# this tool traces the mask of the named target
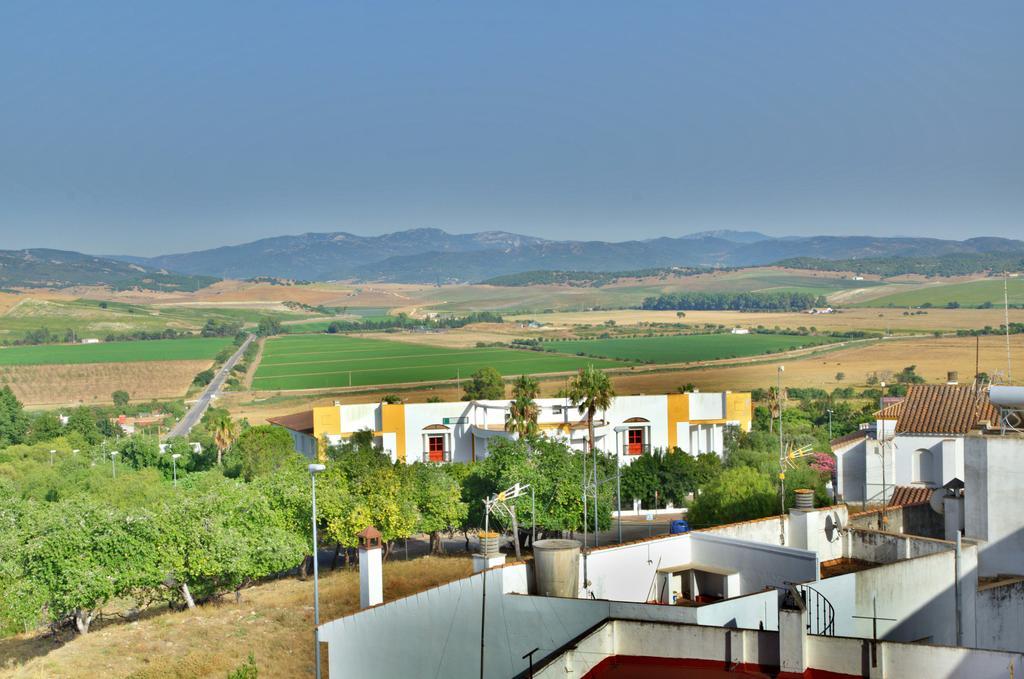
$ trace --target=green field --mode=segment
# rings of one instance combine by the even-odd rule
[[[595,356],[656,363],[678,363],[744,357],[790,350],[802,347],[824,344],[835,340],[829,337],[765,334],[735,335],[729,334],[711,334],[707,335],[685,335],[633,338],[581,340],[547,342],[543,346],[559,352],[574,354],[578,352]]]
[[[189,360],[213,359],[224,347],[232,344],[231,338],[185,338],[183,339],[116,342],[87,345],[49,345],[0,348],[0,365],[43,365],[105,363],[122,363],[146,361]]]
[[[102,339],[110,335],[119,335],[140,332],[159,332],[169,328],[179,331],[199,330],[208,319],[254,325],[264,316],[283,321],[319,318],[319,314],[303,311],[296,312],[267,309],[215,306],[204,307],[130,304],[112,301],[103,302],[88,299],[60,300],[27,297],[0,318],[0,342],[12,342],[23,337],[30,331],[46,328],[53,333],[63,335],[70,329],[80,338],[93,337]]]
[[[479,348],[455,349],[391,341],[332,335],[307,335],[269,339],[265,344],[263,355],[252,385],[254,389],[303,389],[447,380],[466,377],[482,367],[493,367],[504,375],[511,375],[571,371],[589,363],[602,367],[622,367],[631,364],[623,361],[604,360],[503,348]]]
[[[1003,280],[998,278],[966,282],[928,285],[876,298],[858,305],[870,307],[918,307],[929,303],[934,307],[944,307],[950,302],[956,302],[962,307],[979,307],[987,302],[1000,307],[1003,303]],[[1012,278],[1007,281],[1007,287],[1010,304],[1024,304],[1024,279]]]

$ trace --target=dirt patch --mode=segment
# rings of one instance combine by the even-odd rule
[[[157,361],[122,363],[101,363],[64,365],[0,366],[0,385],[9,385],[18,398],[28,406],[52,406],[109,403],[112,392],[122,389],[128,391],[133,401],[178,398],[184,395],[196,374],[212,365],[209,360],[186,360],[182,361]]]
[[[251,389],[253,379],[262,359],[266,338],[262,337],[255,340],[258,348],[254,358],[248,366],[248,368],[243,380],[243,385],[245,389]]]

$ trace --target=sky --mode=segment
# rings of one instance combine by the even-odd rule
[[[425,226],[460,232],[498,229],[558,239],[630,240],[721,229],[757,230],[772,235],[856,234],[915,235],[960,239],[980,235],[1020,236],[1024,200],[1024,4],[1018,0],[981,2],[617,2],[263,2],[256,0],[209,2],[9,2],[0,3],[0,248],[53,247],[95,253],[150,255],[201,249],[283,234],[341,231],[370,235]]]

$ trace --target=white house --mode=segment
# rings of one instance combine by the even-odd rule
[[[314,458],[324,445],[338,445],[360,431],[370,431],[376,443],[396,461],[469,462],[486,457],[489,443],[496,438],[511,438],[516,435],[506,428],[510,400],[480,400],[452,402],[411,404],[366,403],[360,404],[336,404],[268,420],[290,432],[298,452]],[[723,454],[725,428],[732,425],[749,432],[752,418],[751,395],[745,392],[692,393],[617,396],[607,410],[597,413],[594,423],[595,447],[606,453],[619,456],[623,465],[651,449],[680,449],[693,455],[709,452]],[[589,433],[588,421],[567,398],[536,399],[539,410],[538,424],[543,434],[584,450]]]
[[[973,385],[952,383],[937,385],[911,385],[906,398],[877,412],[874,426],[834,440],[831,445],[837,461],[837,496],[847,502],[887,502],[898,486],[914,486],[934,489],[965,476],[964,447],[968,434],[995,426],[999,416],[986,391]]]

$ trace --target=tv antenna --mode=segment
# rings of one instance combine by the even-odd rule
[[[1010,338],[1010,332],[1008,308],[1008,275],[1004,269],[1003,281],[1004,285],[1004,322],[1007,366],[1007,383],[1012,382],[1011,363]]]

